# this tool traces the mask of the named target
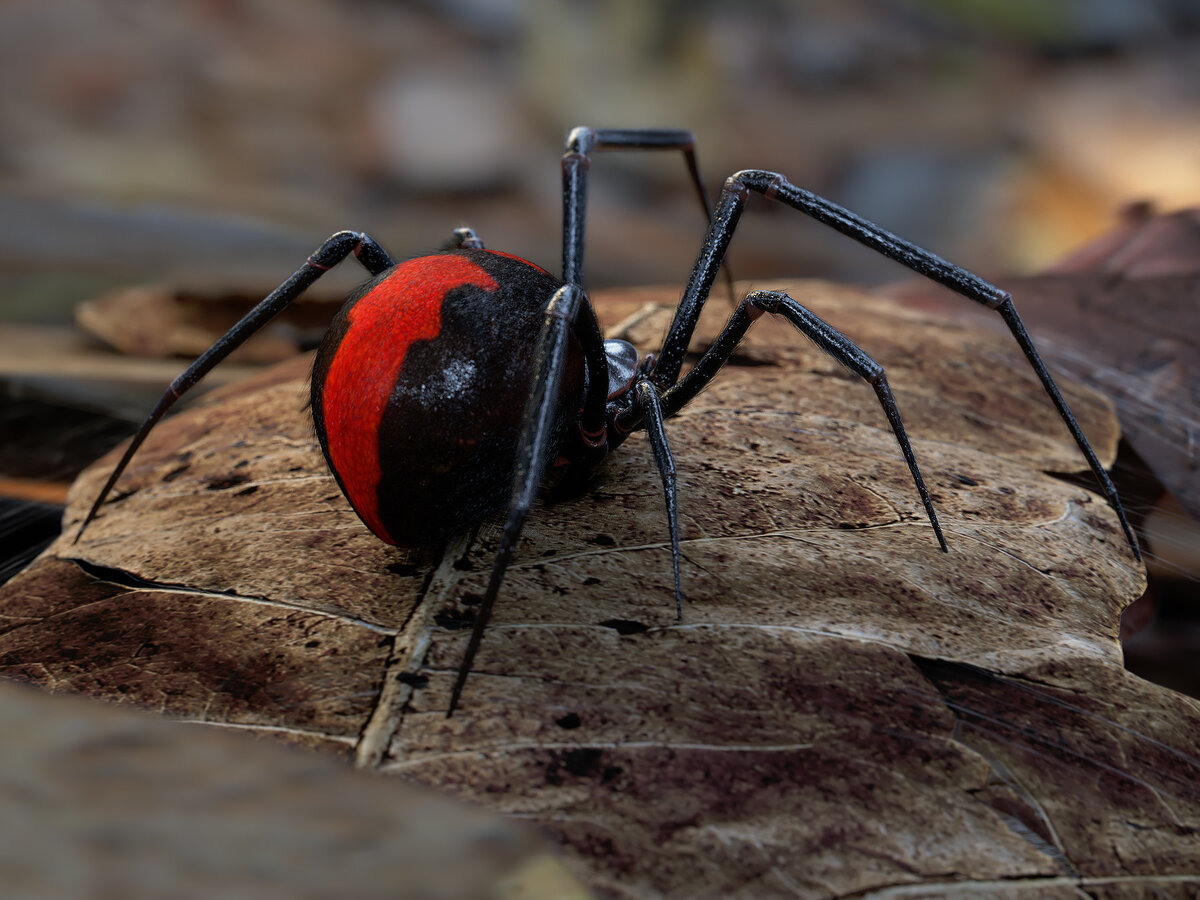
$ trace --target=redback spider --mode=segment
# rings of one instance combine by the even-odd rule
[[[329,269],[352,254],[372,276],[339,310],[317,353],[310,384],[314,425],[330,469],[361,520],[384,542],[401,545],[431,544],[467,532],[508,505],[496,559],[456,678],[447,715],[455,709],[525,521],[548,468],[577,472],[591,468],[639,427],[646,431],[665,495],[678,617],[682,616],[675,468],[663,424],[709,384],[755,320],[767,311],[783,318],[872,386],[894,433],[941,549],[948,549],[883,368],[846,337],[783,292],[755,291],[742,298],[719,336],[685,375],[680,374],[694,329],[751,191],[794,208],[968,298],[1000,313],[1083,453],[1137,556],[1137,544],[1112,483],[1042,361],[1006,292],[814,194],[796,187],[774,171],[742,170],[729,177],[712,212],[698,172],[693,137],[688,131],[576,128],[569,135],[562,161],[564,214],[562,278],[518,257],[486,249],[470,229],[458,229],[448,250],[397,264],[370,235],[345,230],[332,235],[288,278],[173,381],[132,440],[78,530],[82,536],[146,435],[180,396]],[[680,150],[710,222],[708,232],[658,355],[642,356],[625,340],[605,340],[582,285],[587,172],[593,150]]]

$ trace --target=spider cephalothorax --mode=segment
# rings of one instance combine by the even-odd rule
[[[755,291],[742,298],[721,333],[691,369],[681,375],[685,354],[748,197],[754,192],[804,213],[970,299],[996,310],[1005,321],[1084,455],[1137,554],[1136,542],[1114,488],[1036,350],[1006,292],[773,173],[746,169],[727,178],[715,208],[710,210],[698,171],[691,133],[673,130],[577,130],[569,135],[563,159],[564,230],[562,278],[518,257],[487,249],[470,229],[457,229],[448,250],[396,264],[374,239],[359,232],[339,231],[322,244],[300,268],[173,381],[126,450],[80,527],[80,535],[100,508],[141,442],[177,399],[333,265],[353,254],[372,276],[339,311],[317,354],[312,380],[312,409],[316,430],[331,471],[362,521],[384,542],[409,545],[442,541],[507,508],[499,549],[450,700],[451,713],[459,698],[527,515],[548,469],[587,470],[639,428],[647,434],[663,486],[673,561],[677,616],[682,609],[675,472],[664,424],[717,375],[753,322],[766,313],[779,315],[869,384],[881,402],[942,550],[947,546],[883,369],[854,343],[783,292]],[[626,341],[605,340],[582,286],[586,175],[593,150],[662,149],[681,151],[709,220],[708,232],[660,351],[642,358]]]

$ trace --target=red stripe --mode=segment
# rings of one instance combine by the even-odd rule
[[[381,475],[378,441],[380,425],[410,346],[417,341],[434,339],[441,329],[441,304],[447,292],[467,284],[491,291],[498,289],[498,283],[482,268],[463,256],[447,255],[417,258],[401,264],[353,306],[348,315],[349,325],[326,374],[322,394],[327,446],[332,464],[353,506],[370,529],[385,542],[394,543],[379,518],[377,491]]]

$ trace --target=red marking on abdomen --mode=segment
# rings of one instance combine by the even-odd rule
[[[445,255],[418,258],[401,264],[352,307],[348,314],[348,327],[333,357],[321,391],[328,453],[345,491],[361,518],[380,539],[395,544],[383,526],[378,507],[377,490],[381,475],[378,440],[380,425],[409,348],[416,341],[434,339],[440,332],[442,302],[448,291],[470,284],[492,292],[499,285],[484,269],[463,256]]]

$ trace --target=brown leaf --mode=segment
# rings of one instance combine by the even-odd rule
[[[268,292],[249,289],[179,289],[162,285],[139,285],[115,290],[79,304],[75,313],[76,324],[84,331],[126,354],[142,357],[197,356],[228,330]],[[318,290],[308,292],[234,353],[230,358],[236,363],[262,363],[279,361],[294,355],[304,342],[304,334],[326,326],[342,301]]]
[[[75,545],[71,533],[114,460],[101,461],[74,486],[66,536],[0,594],[10,623],[0,642],[7,674],[355,753],[358,764],[434,785],[537,823],[560,838],[576,870],[602,891],[623,896],[838,896],[900,884],[982,891],[1008,878],[1040,897],[1198,885],[1200,704],[1127,675],[1116,639],[1118,614],[1143,586],[1111,510],[1094,494],[1041,473],[1083,469],[1082,459],[1011,341],[848,289],[797,282],[792,295],[851,334],[886,366],[952,547],[942,555],[873,393],[778,322],[759,322],[736,361],[668,427],[680,475],[685,621],[675,622],[661,485],[640,435],[603,465],[588,493],[533,512],[457,714],[445,719],[449,691],[495,551],[497,523],[444,553],[382,546],[360,524],[325,470],[306,412],[303,359],[217,392],[154,432],[122,481],[121,494]],[[1093,393],[1063,385],[1101,457],[1112,460],[1118,434],[1108,405]],[[598,304],[608,323],[651,303],[673,303],[674,291],[645,291]],[[623,329],[644,345],[654,345],[666,324],[652,306]],[[726,311],[714,300],[696,343],[715,333]]]

